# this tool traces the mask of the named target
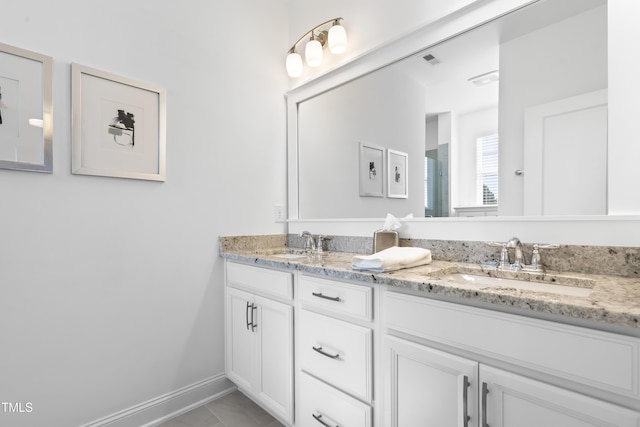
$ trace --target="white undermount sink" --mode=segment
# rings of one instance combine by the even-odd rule
[[[467,271],[461,269],[454,272],[447,272],[436,277],[440,279],[452,281],[457,283],[475,286],[480,288],[513,289],[528,291],[549,293],[567,296],[582,297],[586,297],[590,295],[594,284],[593,280],[585,278],[572,276],[546,275],[543,273],[533,274],[529,274],[525,272],[513,272],[516,277],[508,277],[512,272],[504,271],[495,271],[490,272],[482,271]]]
[[[275,257],[287,259],[296,259],[307,258],[308,256],[304,254],[290,253],[284,253],[280,254],[274,254],[273,256]]]
[[[302,249],[294,248],[287,248],[284,252],[280,253],[273,254],[272,256],[289,260],[296,260],[300,259],[309,258],[311,253]]]

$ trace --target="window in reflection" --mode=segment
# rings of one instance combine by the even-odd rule
[[[499,189],[498,182],[498,156],[499,142],[498,133],[477,138],[477,201],[478,205],[498,205],[498,200]]]

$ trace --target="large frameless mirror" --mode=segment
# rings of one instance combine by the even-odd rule
[[[355,218],[382,218],[389,212],[400,217],[410,213],[416,217],[489,216],[607,215],[607,4],[606,0],[544,0],[430,46],[416,54],[304,100],[297,105],[298,211],[300,219]],[[388,171],[377,197],[362,196],[359,190],[359,151],[362,144],[405,153],[408,159],[407,176],[408,198],[390,197]],[[379,170],[389,166],[388,156],[381,161]]]

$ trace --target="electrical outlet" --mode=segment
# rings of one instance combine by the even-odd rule
[[[286,219],[285,213],[285,209],[284,205],[275,205],[274,210],[274,219],[276,223],[284,223]]]

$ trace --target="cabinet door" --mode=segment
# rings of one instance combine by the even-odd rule
[[[257,343],[257,377],[255,386],[258,398],[274,412],[278,414],[285,420],[292,420],[292,412],[293,380],[292,376],[293,334],[292,307],[269,299],[256,296],[255,301],[257,308],[256,316],[254,320]]]
[[[481,426],[502,427],[538,427],[543,426],[556,427],[637,427],[640,423],[640,414],[636,412],[573,392],[493,368],[482,365],[480,367],[482,421]]]
[[[252,388],[253,380],[254,364],[256,348],[255,347],[256,340],[251,325],[252,316],[256,314],[253,312],[253,304],[254,298],[251,294],[232,288],[227,288],[226,339],[226,354],[227,352],[226,364],[227,376],[240,387],[249,390]]]
[[[477,395],[478,379],[478,366],[476,362],[393,337],[385,336],[383,347],[384,381],[384,425],[392,427],[422,426],[429,427],[451,426],[464,427],[478,425]]]

